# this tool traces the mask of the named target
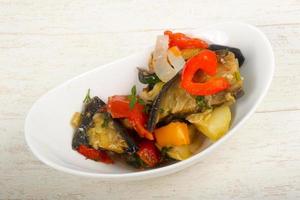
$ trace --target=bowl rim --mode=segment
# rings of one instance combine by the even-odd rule
[[[217,23],[201,28],[202,31],[213,27],[222,26],[245,26],[250,29],[258,33],[264,41],[265,44],[271,54],[270,60],[271,64],[271,71],[270,78],[267,83],[265,88],[252,107],[242,119],[238,122],[236,126],[232,128],[229,132],[216,142],[212,146],[201,151],[201,153],[194,155],[188,159],[169,165],[163,167],[141,171],[135,172],[131,172],[115,174],[111,173],[100,173],[86,172],[65,167],[55,163],[49,160],[42,155],[32,144],[28,128],[30,117],[37,103],[47,96],[46,95],[68,84],[72,81],[82,77],[89,73],[108,67],[112,64],[118,63],[137,55],[141,53],[135,53],[117,60],[100,66],[72,78],[47,92],[37,100],[35,102],[29,110],[25,120],[24,131],[25,129],[25,140],[30,149],[35,156],[40,160],[47,165],[56,169],[67,173],[81,176],[97,178],[101,178],[107,180],[120,180],[120,178],[128,180],[144,179],[148,178],[152,178],[172,173],[180,170],[184,168],[184,167],[188,167],[199,161],[208,154],[222,144],[240,127],[245,123],[255,111],[257,107],[265,96],[271,84],[274,75],[275,65],[274,53],[270,42],[264,33],[256,27],[247,23],[231,21],[229,22]],[[194,29],[193,32],[197,32]]]

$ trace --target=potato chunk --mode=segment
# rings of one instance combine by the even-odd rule
[[[195,125],[199,131],[200,131],[210,139],[214,141],[218,140],[221,137],[229,130],[229,128],[231,120],[231,112],[229,107],[223,105],[212,110],[212,109],[206,111],[206,112],[202,113],[198,113],[190,115],[186,118],[189,122]]]

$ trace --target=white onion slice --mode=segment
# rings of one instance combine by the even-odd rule
[[[185,65],[185,61],[181,54],[181,53],[178,47],[176,46],[169,48],[168,51],[167,56],[168,54],[168,59],[170,63],[174,68],[176,72],[176,73],[181,70],[184,66]]]
[[[161,35],[157,37],[157,39],[155,49],[153,53],[153,65],[154,71],[159,78],[164,82],[166,82],[168,81],[175,76],[177,72],[168,62],[168,57],[167,59],[168,53],[169,41],[169,37],[164,35]]]

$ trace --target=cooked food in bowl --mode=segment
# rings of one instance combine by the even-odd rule
[[[141,83],[146,86],[139,93],[134,85],[127,95],[112,94],[106,102],[98,97],[90,97],[90,89],[84,100],[84,107],[81,113],[76,112],[72,118],[71,123],[75,130],[72,142],[72,148],[87,158],[109,164],[122,160],[135,167],[142,169],[153,168],[173,163],[190,157],[201,149],[204,141],[216,141],[229,131],[232,115],[230,108],[243,93],[243,78],[238,70],[245,60],[241,51],[237,48],[208,43],[201,39],[188,36],[182,33],[174,33],[166,30],[163,35],[158,36],[154,50],[149,59],[149,64],[143,68],[137,68],[137,75]]]

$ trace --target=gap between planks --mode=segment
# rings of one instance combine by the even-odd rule
[[[272,110],[258,110],[254,112],[259,114],[263,113],[270,113],[285,112],[299,112],[300,110],[300,108],[296,108],[294,109],[286,109]]]
[[[115,31],[103,31],[99,32],[75,33],[50,33],[45,32],[40,33],[30,32],[26,33],[18,32],[0,32],[0,35],[12,35],[16,36],[23,35],[21,36],[27,35],[31,35],[50,36],[63,36],[82,35],[89,35],[108,34],[112,34],[121,33],[119,34],[126,33],[134,33],[153,32],[165,31],[165,28],[156,28],[158,29],[152,28],[154,29],[140,29],[124,31],[125,30]],[[261,27],[272,27],[291,26],[300,26],[300,23],[280,23],[276,24],[253,24],[254,26]],[[180,27],[176,28],[176,27],[171,29],[176,30],[192,30],[201,29],[198,27]]]

